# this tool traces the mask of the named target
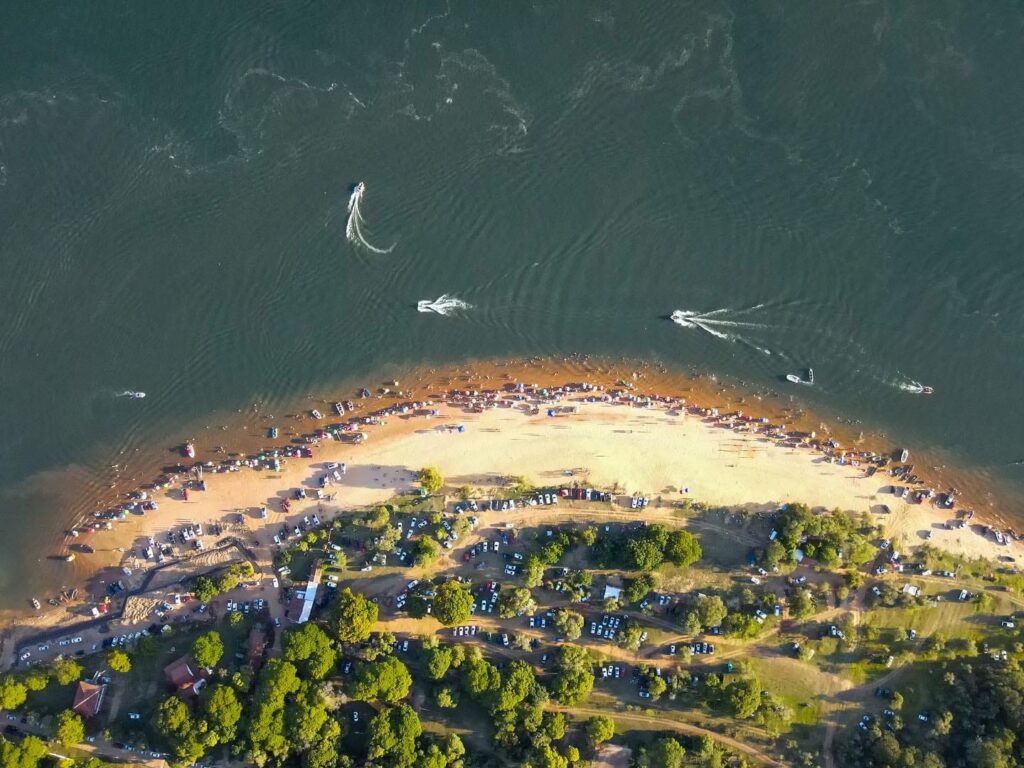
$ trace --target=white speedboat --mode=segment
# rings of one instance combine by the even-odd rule
[[[805,379],[795,374],[786,374],[785,379],[792,383],[796,384],[809,385],[807,386],[813,385],[814,381],[813,373],[813,369],[809,368],[806,370],[807,375]]]

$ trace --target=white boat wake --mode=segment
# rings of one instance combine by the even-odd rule
[[[899,389],[910,394],[934,394],[933,388],[911,379],[902,381],[888,382],[894,385]]]
[[[385,249],[378,248],[370,243],[364,235],[362,229],[365,225],[362,216],[360,207],[365,191],[365,183],[359,182],[352,191],[348,203],[348,219],[346,227],[346,238],[354,244],[361,245],[368,250],[376,254],[385,255],[394,250],[395,244]]]
[[[714,316],[730,311],[726,309],[719,309],[704,313],[686,310],[674,310],[670,316],[671,320],[682,327],[701,330],[717,338],[727,341],[737,342],[748,346],[766,355],[772,355],[771,351],[758,345],[735,333],[722,329],[735,328],[768,328],[763,324],[723,319],[718,319]],[[759,305],[748,310],[739,310],[737,314],[756,309],[764,305]]]
[[[472,309],[472,305],[455,297],[443,293],[441,296],[434,300],[420,300],[417,305],[418,312],[430,312],[444,316],[447,316],[456,312]]]

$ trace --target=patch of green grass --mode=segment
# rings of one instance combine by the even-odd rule
[[[793,711],[792,724],[817,725],[820,721],[822,713],[821,696],[824,692],[820,686],[815,684],[817,675],[812,667],[808,669],[806,674],[795,674],[791,663],[775,664],[772,659],[752,658],[748,661],[751,669],[760,680],[763,688],[771,693]]]

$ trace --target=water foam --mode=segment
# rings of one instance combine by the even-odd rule
[[[365,183],[359,182],[353,190],[348,201],[348,219],[346,227],[346,238],[354,244],[361,245],[368,250],[379,255],[389,254],[394,248],[396,243],[385,249],[374,246],[367,240],[362,231],[364,224],[360,207],[365,191]]]
[[[463,311],[471,309],[472,305],[453,296],[447,294],[443,294],[435,300],[422,300],[417,303],[417,308],[419,312],[425,312],[438,314],[443,316],[447,316],[459,311]]]

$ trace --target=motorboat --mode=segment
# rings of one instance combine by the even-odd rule
[[[189,458],[195,458],[195,452],[194,445],[190,442],[186,442],[183,451],[185,456]]]
[[[323,419],[323,415],[322,414],[319,410],[313,409],[311,412],[312,417],[315,419],[319,420]]]
[[[31,601],[30,601],[32,605],[35,610],[40,610],[41,606],[40,602],[35,598],[31,598]]]
[[[269,437],[272,439],[276,439],[278,436],[278,428],[276,427],[271,427],[269,430]]]
[[[935,390],[931,387],[925,385],[915,381],[909,384],[902,385],[902,390],[911,394],[934,394]]]
[[[813,370],[809,368],[807,370],[807,377],[803,378],[795,374],[786,374],[785,379],[790,382],[796,384],[809,385],[807,386],[813,385]]]
[[[345,414],[345,407],[343,403],[339,402],[335,402],[333,406],[335,413],[340,417]]]

